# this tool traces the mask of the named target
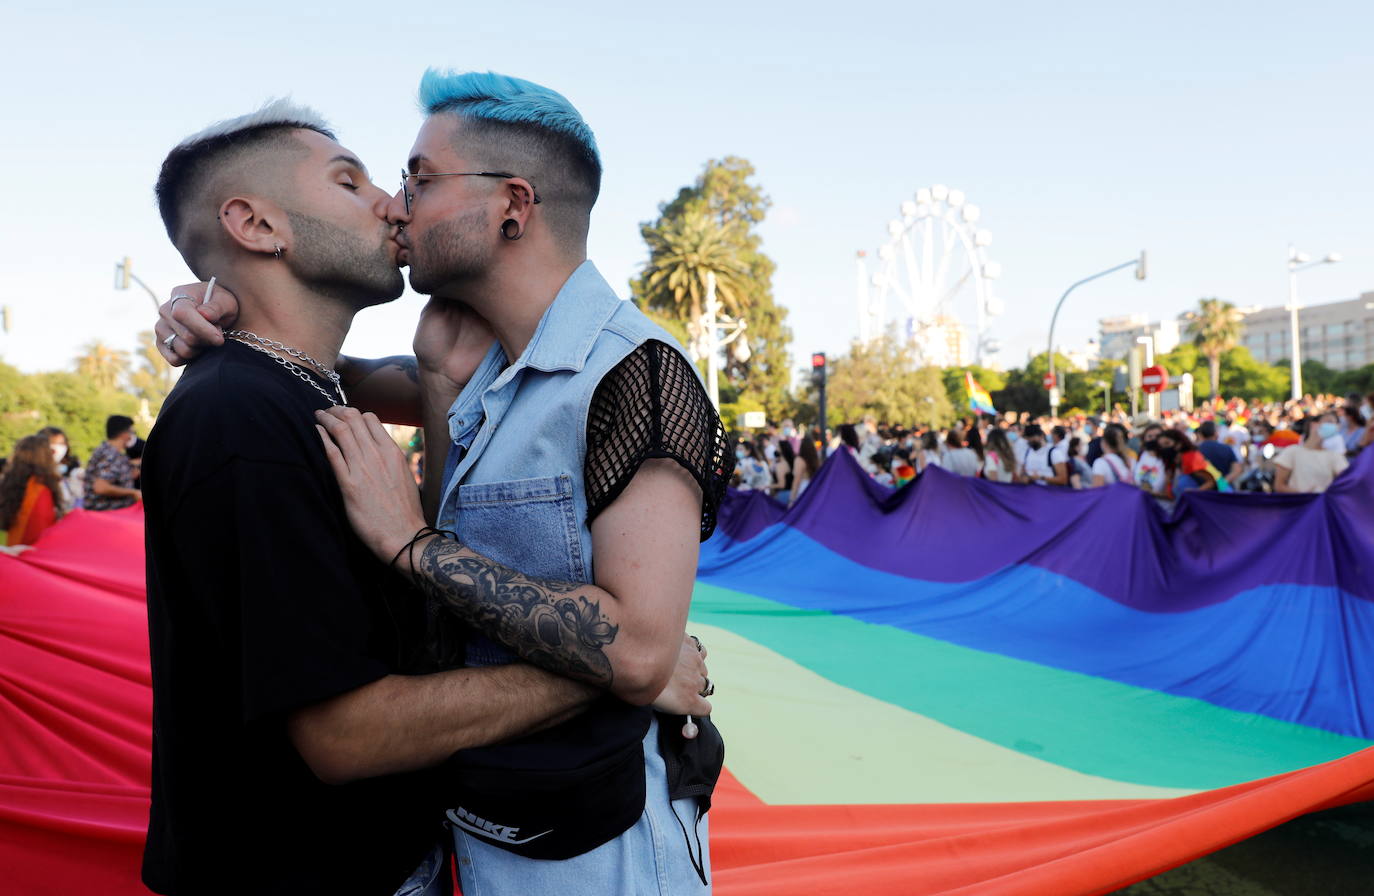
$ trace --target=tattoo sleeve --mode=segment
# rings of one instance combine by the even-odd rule
[[[436,536],[425,543],[415,577],[418,585],[429,598],[456,615],[463,622],[533,664],[554,673],[609,689],[614,673],[604,649],[614,641],[619,631],[601,612],[600,603],[587,595],[592,586],[581,583],[529,577],[481,556],[453,540]]]

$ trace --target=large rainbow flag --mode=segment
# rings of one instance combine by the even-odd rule
[[[710,648],[717,720],[727,740],[727,768],[710,815],[714,883],[719,894],[1083,894],[1108,892],[1310,811],[1374,797],[1374,615],[1374,452],[1369,452],[1324,496],[1187,495],[1167,520],[1146,496],[1123,485],[1079,493],[961,479],[934,468],[897,493],[870,481],[845,452],[830,461],[790,512],[761,495],[733,495],[722,509],[720,531],[703,549],[691,627]],[[7,892],[139,894],[138,867],[148,799],[149,700],[141,518],[136,511],[73,514],[44,535],[36,551],[0,560],[0,876]]]

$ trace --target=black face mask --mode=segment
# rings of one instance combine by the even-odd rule
[[[1157,439],[1152,439],[1143,442],[1141,447],[1145,450],[1155,454],[1158,456],[1159,447]]]
[[[1178,454],[1178,449],[1171,445],[1158,445],[1157,455],[1168,464],[1175,460]]]

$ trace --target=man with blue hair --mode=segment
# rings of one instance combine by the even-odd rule
[[[710,890],[704,814],[724,750],[709,720],[654,715],[648,707],[678,667],[700,540],[709,535],[732,465],[723,428],[694,369],[670,336],[615,294],[586,256],[590,213],[600,188],[601,164],[591,130],[564,96],[529,82],[496,74],[427,72],[420,83],[424,120],[390,211],[414,289],[432,295],[415,338],[417,395],[387,369],[406,367],[406,361],[353,362],[353,376],[381,405],[418,407],[427,432],[426,519],[403,456],[376,419],[345,407],[317,415],[354,529],[379,558],[392,562],[440,607],[480,634],[467,644],[468,666],[503,665],[518,656],[610,692],[574,719],[509,744],[461,751],[444,768],[459,875],[466,893],[654,893]],[[195,334],[205,318],[222,320],[233,310],[226,295],[198,316],[166,312],[159,331]],[[714,690],[703,675],[700,697]]]

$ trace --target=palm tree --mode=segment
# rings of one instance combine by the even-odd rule
[[[1188,314],[1188,332],[1199,351],[1208,359],[1212,390],[1212,397],[1215,402],[1220,396],[1220,357],[1235,346],[1239,340],[1242,316],[1233,304],[1214,298],[1200,299],[1198,310]]]
[[[726,314],[737,317],[747,311],[747,293],[743,281],[749,271],[739,258],[739,242],[736,223],[724,224],[703,209],[694,209],[667,221],[660,228],[646,229],[644,234],[651,254],[642,276],[647,304],[651,307],[669,312],[687,323],[689,331],[695,335],[703,314],[709,273],[715,273],[717,298]]]
[[[128,354],[110,347],[97,340],[88,344],[76,361],[77,372],[97,387],[104,389],[114,389],[128,370],[129,366]]]

